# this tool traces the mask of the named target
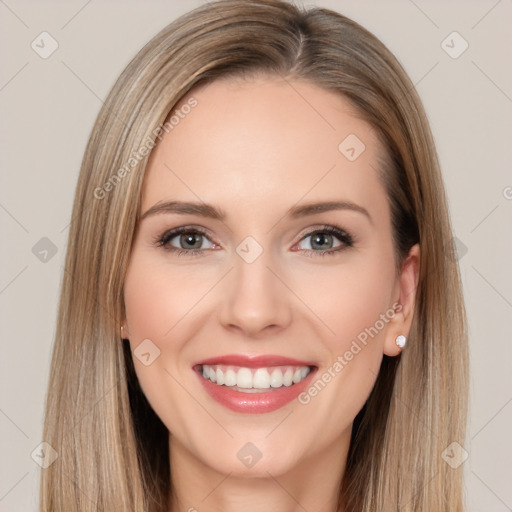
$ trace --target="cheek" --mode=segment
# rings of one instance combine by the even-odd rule
[[[130,270],[125,281],[125,302],[127,322],[130,335],[130,341],[135,344],[147,338],[154,340],[159,340],[172,325],[168,312],[175,310],[172,303],[173,299],[172,295],[165,293],[167,282],[158,279],[148,271],[142,272],[136,263]]]
[[[175,405],[188,398],[183,396],[183,390],[171,376],[178,376],[182,373],[183,360],[191,360],[190,347],[187,342],[195,337],[202,324],[196,320],[201,302],[215,281],[216,276],[200,265],[194,266],[169,265],[162,256],[149,253],[142,248],[136,248],[132,253],[124,284],[124,299],[130,344],[136,373],[144,393],[157,413],[162,413],[165,417],[171,404]],[[137,358],[139,344],[145,351],[147,346],[158,356],[147,366]],[[157,348],[145,341],[150,340]],[[144,341],[147,345],[140,345]],[[169,423],[164,421],[168,427]]]
[[[341,287],[339,301],[341,306],[336,327],[340,333],[344,333],[344,337],[355,338],[366,329],[374,325],[382,314],[388,310],[393,281],[392,271],[377,265],[373,267],[362,267],[358,273],[355,269],[345,280],[346,287]]]
[[[156,263],[142,253],[134,253],[125,279],[124,294],[127,321],[131,341],[136,342],[146,338],[161,342],[172,337],[172,330],[185,318],[198,302],[207,289],[208,280],[200,272],[185,268],[173,269],[161,262]]]
[[[193,307],[204,293],[206,285],[199,283],[203,277],[184,268],[171,271],[165,261],[155,261],[154,255],[148,254],[139,248],[132,253],[124,284],[124,298],[127,324],[135,371],[140,385],[145,396],[153,409],[168,429],[184,430],[183,419],[172,412],[190,406],[190,399],[179,384],[182,380],[179,371],[179,365],[187,340],[193,335],[194,323],[189,321],[193,316]],[[149,352],[151,358],[156,357],[146,365],[142,359],[138,359],[138,347],[144,341],[144,352]],[[156,349],[145,340],[149,340],[156,345]]]
[[[348,425],[361,409],[372,389],[379,371],[383,353],[384,338],[389,321],[394,314],[390,302],[395,276],[393,255],[391,245],[389,251],[369,252],[362,256],[357,255],[348,263],[333,269],[323,270],[324,274],[316,273],[314,278],[322,277],[323,286],[316,288],[316,292],[309,295],[312,300],[311,307],[330,329],[331,336],[328,331],[321,338],[327,353],[316,379],[298,402],[304,405],[311,415],[328,416],[334,420],[323,430],[326,438],[336,435],[340,425]]]
[[[378,255],[360,256],[356,253],[346,264],[330,267],[318,267],[314,273],[298,275],[297,288],[302,297],[307,298],[307,303],[327,329],[322,337],[328,345],[330,353],[344,351],[353,339],[378,322],[377,326],[383,334],[385,328],[379,320],[382,314],[389,312],[391,295],[394,283],[394,265],[392,257],[382,257]]]

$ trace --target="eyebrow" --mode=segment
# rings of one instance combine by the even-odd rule
[[[140,221],[148,217],[159,214],[171,213],[178,214],[188,214],[206,217],[221,221],[225,220],[226,216],[225,211],[210,204],[199,202],[166,201],[157,203],[151,207],[141,216]],[[293,206],[287,212],[285,216],[292,218],[301,218],[307,216],[334,210],[347,210],[360,213],[367,217],[371,224],[373,222],[369,213],[365,208],[350,201],[325,201]]]

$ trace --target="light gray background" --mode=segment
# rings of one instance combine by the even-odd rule
[[[75,184],[85,144],[96,115],[113,82],[138,49],[169,22],[202,1],[122,1],[48,2],[0,0],[0,51],[1,165],[0,212],[2,246],[0,268],[1,345],[0,360],[0,510],[6,512],[36,510],[40,468],[30,456],[42,440],[42,417],[56,317],[58,297]],[[510,172],[512,133],[511,27],[512,1],[448,1],[405,0],[389,2],[328,0],[304,3],[329,7],[353,18],[381,38],[403,63],[423,99],[435,135],[449,197],[464,284],[470,328],[471,360],[471,409],[465,467],[469,511],[501,512],[512,510],[512,402],[511,312],[512,304],[511,239],[512,177]],[[60,46],[48,59],[41,58],[30,46],[43,30],[49,32]],[[443,49],[440,43],[455,30],[470,44],[464,53],[454,60]],[[54,257],[33,254],[33,246],[45,236],[58,248]],[[448,39],[448,44],[459,50],[463,41]]]

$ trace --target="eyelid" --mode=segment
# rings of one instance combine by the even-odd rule
[[[346,230],[336,225],[332,224],[317,224],[319,225],[310,226],[304,229],[298,236],[300,241],[305,237],[314,234],[314,233],[327,231],[328,232],[339,232],[349,234]]]

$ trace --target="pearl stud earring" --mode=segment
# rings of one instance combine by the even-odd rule
[[[407,341],[407,338],[403,335],[399,335],[398,337],[397,335],[395,342],[398,347],[402,349],[405,345]]]

